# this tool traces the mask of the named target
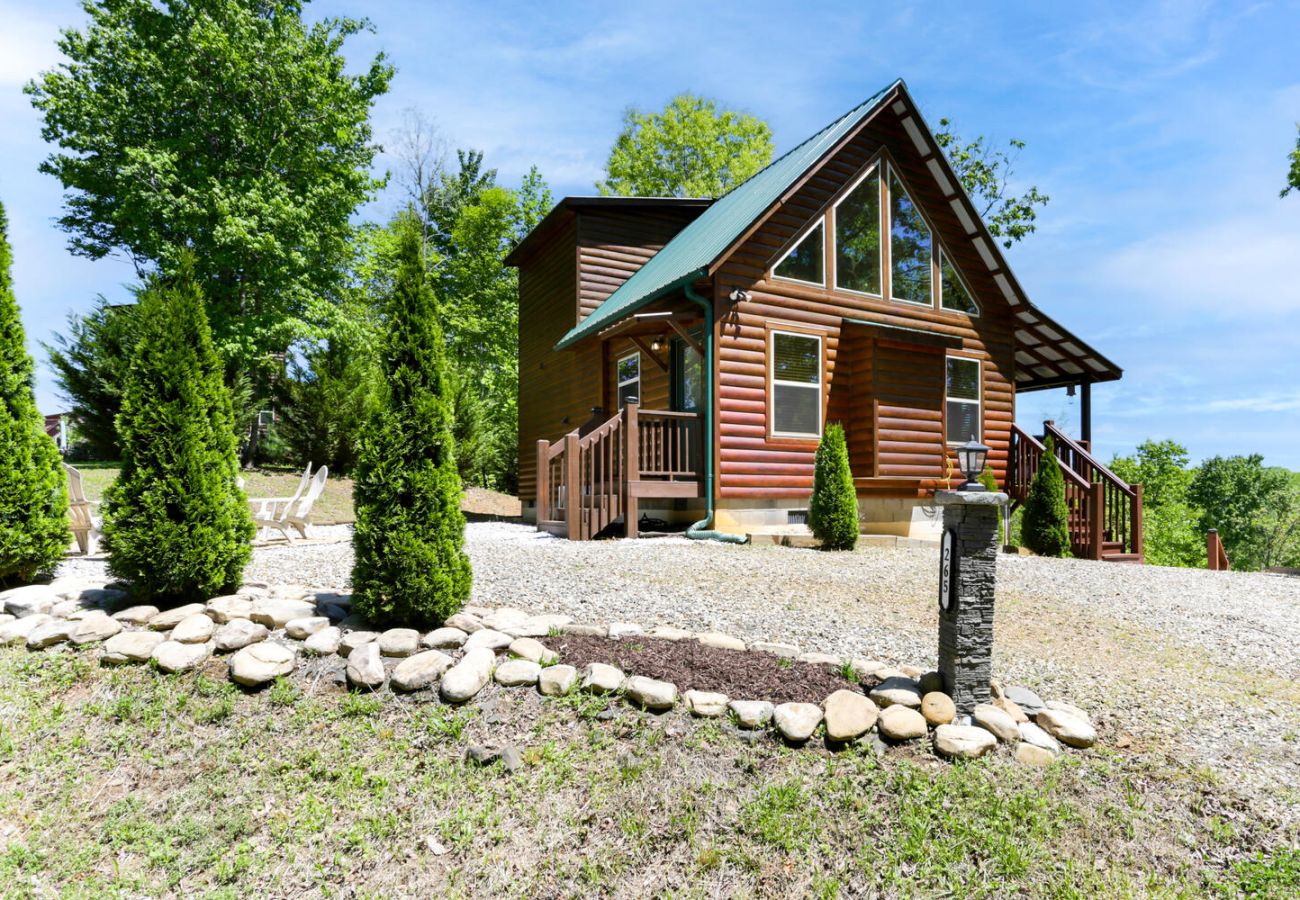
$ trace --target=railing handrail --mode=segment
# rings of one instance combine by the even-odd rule
[[[1013,423],[1012,428],[1020,440],[1027,442],[1041,454],[1046,454],[1046,446],[1032,435],[1020,428],[1017,424]],[[1071,481],[1079,487],[1089,490],[1090,482],[1068,466],[1059,466],[1064,478]]]
[[[1135,490],[1093,457],[1075,441],[1055,426],[1053,422],[1045,421],[1044,426],[1046,433],[1051,434],[1058,444],[1063,444],[1072,450],[1097,471],[1102,476],[1102,480],[1110,483],[1130,498],[1135,497]]]
[[[625,414],[621,411],[608,420],[579,439],[579,446],[585,449],[615,430],[621,425]]]
[[[638,414],[640,417],[694,419],[698,418],[698,413],[687,411],[653,410],[639,409]]]

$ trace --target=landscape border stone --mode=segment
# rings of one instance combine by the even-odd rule
[[[223,651],[230,679],[251,688],[291,673],[302,658],[337,657],[337,678],[359,689],[413,692],[436,688],[444,703],[467,703],[494,680],[505,689],[529,688],[546,697],[561,697],[577,689],[656,713],[682,707],[686,715],[729,719],[753,739],[766,731],[790,745],[803,745],[820,732],[831,749],[863,742],[909,743],[928,734],[935,753],[946,758],[974,758],[996,750],[1028,766],[1048,765],[1069,748],[1086,749],[1098,740],[1090,713],[1064,700],[1043,700],[1029,688],[990,681],[990,703],[977,707],[972,719],[955,720],[952,698],[941,689],[939,673],[910,665],[807,651],[779,640],[746,642],[716,630],[698,633],[662,623],[649,628],[633,622],[575,623],[567,616],[529,613],[515,608],[467,607],[427,634],[403,627],[379,631],[357,615],[339,616],[351,607],[349,595],[294,586],[244,585],[238,593],[164,610],[130,604],[127,595],[111,588],[89,586],[68,595],[49,588],[5,593],[7,611],[0,623],[0,645],[22,643],[33,653],[60,646],[95,653],[103,665],[143,664],[152,659],[161,673],[179,673],[195,669]],[[694,689],[681,693],[675,684],[593,660],[580,671],[547,644],[546,635],[565,635],[697,642],[702,646],[839,667],[862,687],[836,690],[819,703],[734,699],[720,692]]]

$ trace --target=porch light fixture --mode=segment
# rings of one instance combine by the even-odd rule
[[[956,450],[958,466],[967,480],[959,487],[959,491],[974,492],[986,491],[985,486],[978,482],[977,478],[983,470],[990,448],[971,438],[967,443]]]
[[[651,348],[654,352],[659,352],[663,346],[665,339],[662,335],[655,337],[652,341]]]

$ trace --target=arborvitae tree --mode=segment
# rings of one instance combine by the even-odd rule
[[[1031,483],[1025,504],[1022,525],[1022,541],[1027,548],[1040,556],[1067,557],[1072,556],[1064,482],[1052,439],[1049,435],[1045,442],[1045,449],[1038,470]]]
[[[460,505],[462,490],[455,457],[451,403],[438,305],[424,269],[420,226],[416,220],[404,217],[400,222],[395,279],[385,307],[386,340],[380,358],[384,376],[379,407],[361,441],[354,492],[356,513],[354,537],[353,601],[355,611],[379,625],[399,624],[419,628],[437,626],[460,609],[470,593],[472,572],[463,547],[465,520]]]
[[[815,456],[814,484],[809,507],[809,525],[813,533],[821,542],[824,549],[839,550],[853,550],[860,534],[856,490],[850,468],[846,441],[842,426],[838,423],[831,423],[826,429]]]
[[[7,236],[7,216],[0,204],[0,585],[15,581],[25,582],[56,565],[71,540],[67,517],[67,488],[58,448],[44,430],[43,419],[36,406],[32,391],[33,361],[26,348],[25,335],[11,281],[11,257]]]
[[[133,317],[139,335],[122,392],[122,407],[117,423],[123,462],[119,477],[104,494],[104,538],[111,574],[128,582],[136,594],[160,602],[188,601],[234,591],[241,583],[255,530],[243,491],[237,486],[238,458],[230,393],[223,380],[223,367],[213,345],[202,296],[187,265],[176,276],[153,281],[141,294]]]

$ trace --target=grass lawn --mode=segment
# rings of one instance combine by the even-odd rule
[[[354,521],[352,498],[353,482],[350,478],[340,478],[330,474],[323,494],[313,507],[313,521],[321,525],[350,523]],[[242,472],[249,498],[288,497],[296,490],[302,472],[260,469]],[[471,487],[466,490],[466,499],[462,505],[466,512],[494,516],[519,516],[519,503],[515,498],[492,491]],[[75,464],[83,477],[83,483],[88,499],[96,501],[102,500],[104,490],[116,478],[120,468],[118,463],[91,463]]]
[[[91,651],[0,650],[0,890],[5,896],[1293,896],[1300,890],[1300,854],[1275,847],[1271,831],[1227,799],[1212,776],[1109,751],[1072,754],[1045,771],[1000,758],[954,766],[917,749],[784,749],[768,738],[750,746],[727,726],[674,713],[659,717],[635,712],[612,700],[540,698],[534,691],[489,687],[479,702],[462,709],[441,705],[429,692],[407,697],[345,693],[318,670],[302,667],[289,680],[246,694],[216,673],[162,677],[146,668],[98,669]],[[463,760],[470,742],[513,741],[524,756],[520,772],[473,766]],[[617,719],[597,718],[609,701]]]

